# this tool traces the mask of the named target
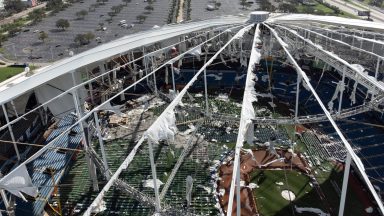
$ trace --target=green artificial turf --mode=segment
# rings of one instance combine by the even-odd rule
[[[252,173],[251,178],[253,182],[259,185],[259,188],[253,190],[254,195],[256,198],[256,204],[260,214],[264,216],[279,215],[293,215],[293,206],[296,205],[299,207],[310,207],[319,208],[325,211],[325,209],[322,203],[318,201],[319,197],[309,184],[309,177],[296,171],[285,170],[266,170],[264,171],[259,171]],[[291,204],[281,196],[281,190],[290,190],[296,195],[296,199]],[[275,182],[282,182],[285,184],[280,186]]]

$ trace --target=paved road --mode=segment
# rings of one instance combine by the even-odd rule
[[[28,13],[36,9],[42,8],[46,6],[47,3],[45,2],[43,3],[38,5],[32,8],[29,8],[25,10],[20,12],[20,13],[15,14],[10,17],[8,17],[2,20],[0,20],[0,25],[2,25],[6,24],[11,23],[15,20],[28,15]]]
[[[362,7],[365,8],[365,6],[361,5],[361,7],[356,6],[356,5],[346,2],[342,0],[323,0],[326,2],[337,7],[341,10],[352,14],[357,15],[357,11],[362,10],[363,10]],[[380,12],[377,10],[371,10],[371,18],[376,22],[383,22],[384,24],[384,14]]]
[[[374,15],[379,22],[381,18],[381,22],[384,22],[384,10],[376,7],[375,6],[371,6],[367,5],[364,3],[358,1],[352,0],[353,3],[360,6],[360,7],[371,11],[371,16]]]

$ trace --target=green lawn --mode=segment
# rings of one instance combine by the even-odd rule
[[[323,12],[323,14],[332,15],[334,14],[334,12],[333,10],[329,8],[324,5],[320,4],[316,2],[316,5],[314,6],[309,6],[301,4],[298,4],[297,7],[299,13],[308,13],[308,8],[312,8],[312,9],[317,11],[318,12]]]
[[[24,71],[24,68],[18,67],[1,67],[0,70],[0,82],[2,82],[6,80],[7,79],[11,78],[11,77],[20,73]]]
[[[309,6],[301,4],[299,4],[296,6],[298,11],[298,13],[308,13],[321,14],[339,16],[349,18],[359,18],[358,16],[342,11],[342,14],[335,14],[335,12],[333,9],[329,8],[326,6],[317,2],[315,6]]]

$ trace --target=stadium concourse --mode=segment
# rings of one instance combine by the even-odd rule
[[[384,212],[382,200],[384,164],[380,157],[384,154],[383,142],[384,68],[384,24],[337,17],[296,14],[274,14],[260,11],[244,16],[228,16],[165,26],[129,35],[54,63],[46,67],[25,72],[0,84],[0,101],[3,111],[1,131],[2,152],[0,187],[1,191],[1,214],[14,215],[253,215],[378,215]]]

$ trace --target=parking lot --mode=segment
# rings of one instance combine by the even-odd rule
[[[152,28],[155,25],[164,25],[168,16],[168,8],[169,0],[158,0],[153,3],[154,10],[150,14],[146,14],[147,18],[142,25],[136,21],[136,16],[145,12],[144,7],[149,5],[142,0],[134,0],[121,10],[121,12],[114,16],[110,24],[106,20],[110,17],[106,14],[111,11],[111,7],[120,4],[126,4],[119,0],[109,0],[105,5],[101,5],[93,11],[88,11],[90,5],[95,4],[96,0],[84,1],[84,3],[76,3],[53,16],[48,16],[36,25],[24,27],[30,31],[26,32],[21,31],[18,35],[8,40],[4,46],[14,59],[15,57],[14,52],[16,52],[17,62],[48,62],[57,60],[69,56],[69,52],[72,51],[76,54],[89,49],[98,45],[98,43],[94,38],[88,45],[80,46],[74,43],[74,39],[77,34],[92,32],[95,36],[95,38],[100,37],[100,42],[103,43],[116,39],[128,34]],[[70,23],[70,27],[64,31],[57,29],[56,22],[59,19],[68,19]],[[88,13],[83,20],[78,20],[75,14],[81,10],[86,10]],[[48,33],[48,37],[44,43],[38,39],[39,31],[44,31]],[[121,20],[126,20],[127,25],[134,24],[133,28],[124,28],[118,25]],[[104,23],[106,30],[101,30],[98,23]]]
[[[211,18],[224,15],[235,15],[242,14],[246,15],[250,13],[252,11],[258,9],[258,4],[254,3],[249,7],[245,10],[243,10],[241,5],[240,4],[240,0],[220,0],[221,5],[217,10],[209,11],[207,9],[207,5],[211,5],[214,6],[214,1],[212,0],[191,0],[191,18],[192,20],[197,19],[204,19]]]
[[[117,15],[112,18],[112,22],[105,21],[110,18],[108,14],[111,10],[111,7],[125,3],[120,0],[110,0],[103,5],[99,5],[95,10],[88,11],[91,5],[95,4],[96,0],[82,1],[83,3],[75,3],[69,7],[53,16],[48,16],[38,23],[31,26],[27,26],[16,36],[8,40],[3,46],[11,57],[18,62],[22,63],[27,62],[52,62],[69,56],[70,51],[76,54],[112,40],[117,39],[125,35],[153,28],[156,25],[161,26],[167,23],[168,14],[172,0],[156,0],[153,4],[154,10],[149,14],[145,14],[146,20],[141,24],[136,20],[136,16],[145,13],[145,8],[148,4],[142,0],[133,0],[126,6],[122,7],[122,9]],[[191,20],[211,18],[222,15],[234,15],[242,13],[247,14],[258,7],[254,4],[246,10],[242,10],[241,6],[237,0],[221,0],[221,5],[217,10],[209,11],[206,9],[208,4],[214,4],[208,0],[191,0]],[[91,32],[96,36],[89,44],[80,46],[73,41],[77,34],[81,34]],[[60,19],[68,19],[70,23],[70,27],[64,31],[57,28],[55,22]],[[40,30],[46,32],[49,36],[44,42],[38,39]],[[81,10],[85,10],[89,13],[82,19],[78,19],[76,13]],[[122,20],[126,20],[127,28],[122,27],[118,24]],[[105,30],[101,29],[99,23],[103,23]],[[131,24],[135,25],[130,28]]]

